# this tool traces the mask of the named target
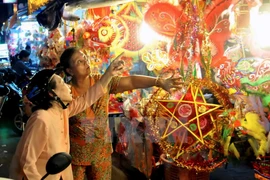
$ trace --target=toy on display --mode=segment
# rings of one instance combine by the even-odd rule
[[[60,57],[65,48],[66,48],[65,43],[65,39],[60,30],[61,29],[55,29],[54,31],[50,31],[46,40],[46,45],[42,46],[39,47],[37,55],[38,55],[40,61],[39,65],[43,68],[55,68],[56,66],[60,61]]]

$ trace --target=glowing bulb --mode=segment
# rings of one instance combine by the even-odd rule
[[[156,40],[160,40],[163,38],[153,30],[152,31],[151,27],[144,22],[142,22],[140,29],[140,41],[145,44],[150,44],[154,41]]]
[[[269,48],[270,46],[270,33],[269,35],[270,29],[270,24],[268,23],[267,23],[270,17],[270,14],[268,13],[263,13],[259,14],[259,13],[257,14],[252,16],[251,22],[252,34],[257,44],[262,48]]]

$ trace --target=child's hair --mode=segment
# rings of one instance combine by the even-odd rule
[[[26,58],[30,56],[30,53],[26,50],[22,50],[19,54],[19,58],[21,59]]]

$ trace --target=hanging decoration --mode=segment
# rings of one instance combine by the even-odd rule
[[[150,52],[147,52],[143,53],[141,57],[143,62],[147,65],[147,69],[150,71],[154,71],[153,70],[159,71],[163,69],[164,67],[168,66],[169,60],[169,59],[168,55],[166,51],[162,51],[157,49]]]
[[[191,2],[189,1],[183,1],[176,5],[164,0],[165,1],[150,1],[144,16],[144,21],[157,33],[170,39],[171,43],[169,53],[170,62],[175,66],[168,67],[174,69],[179,68],[181,64],[186,67],[188,67],[189,61],[195,62],[200,60],[200,52],[205,36],[207,39],[208,46],[210,46],[212,59],[211,62],[211,67],[217,67],[222,63],[225,43],[231,37],[229,18],[229,12],[225,10],[231,5],[231,1],[226,0],[206,1],[208,2],[200,1]],[[197,4],[192,7],[192,3]]]
[[[92,48],[88,47],[90,48],[83,48],[82,51],[89,59],[91,71],[91,73],[99,73],[103,70],[104,66],[103,68],[104,63],[107,64],[111,56],[110,55],[110,50],[107,46],[107,48],[101,48],[95,49],[97,48]]]
[[[157,2],[153,2],[148,4],[148,8],[145,13],[144,17],[144,21],[156,32],[163,36],[168,37],[171,41],[168,56],[170,60],[169,64],[168,69],[178,69],[181,65],[188,67],[189,61],[193,62],[197,61],[200,53],[199,45],[201,40],[200,37],[200,23],[199,14],[198,10],[196,6],[192,6],[192,2],[186,2],[178,6],[174,6],[174,5],[168,2]]]
[[[114,14],[111,14],[111,17],[117,20],[121,24],[117,24],[118,28],[122,26],[125,30],[124,32],[124,36],[118,39],[119,43],[118,46],[113,47],[112,46],[111,51],[115,51],[115,54],[118,54],[117,50],[118,51],[122,52],[123,50],[125,53],[125,55],[129,56],[134,57],[138,56],[138,51],[143,49],[144,45],[144,44],[140,42],[139,38],[139,28],[142,22],[143,17],[142,13],[137,4],[137,3],[133,2],[129,2],[124,5],[122,5],[118,11]]]
[[[49,3],[49,0],[30,0],[26,1],[28,2],[28,14],[31,15],[32,13],[48,3]]]
[[[224,57],[225,60],[224,60],[223,64],[220,64],[220,65],[217,69],[215,73],[216,74],[213,74],[214,77],[216,82],[218,82],[223,85],[227,87],[228,88],[232,88],[239,92],[241,89],[240,78],[241,80],[242,75],[240,72],[235,69],[236,63],[231,61]]]
[[[204,12],[204,17],[203,17],[211,46],[211,50],[212,60],[211,67],[218,67],[221,63],[220,61],[222,60],[224,51],[224,47],[226,43],[226,42],[231,36],[231,34],[229,16],[230,11],[228,10],[232,2],[232,0],[212,0],[207,6]]]
[[[254,58],[244,58],[239,60],[235,68],[237,72],[241,72],[242,76],[240,80],[241,84],[241,86],[245,91],[249,93],[254,94],[261,96],[261,97],[263,101],[263,105],[268,108],[270,101],[270,94],[269,96],[270,88],[270,59]]]
[[[260,113],[261,118],[251,110],[246,108],[237,119],[233,120],[223,116],[231,113],[232,111],[235,95],[241,94],[248,95],[243,92],[244,79],[253,73],[258,65],[252,66],[247,66],[245,61],[241,62],[238,60],[244,58],[243,43],[241,38],[231,38],[233,24],[230,24],[231,5],[232,1],[228,0],[204,1],[183,1],[175,3],[165,1],[152,1],[148,3],[144,19],[151,28],[161,35],[171,40],[169,50],[163,52],[168,52],[169,62],[162,67],[158,67],[160,64],[159,58],[155,58],[156,49],[150,50],[146,53],[142,53],[142,59],[146,64],[148,69],[154,71],[158,68],[162,69],[161,73],[168,72],[169,69],[173,69],[179,72],[184,81],[183,89],[172,96],[160,89],[155,91],[144,108],[144,115],[147,119],[150,125],[153,136],[163,150],[166,158],[182,168],[199,171],[211,171],[228,160],[226,156],[233,155],[239,158],[237,151],[229,142],[231,137],[236,135],[233,133],[238,129],[245,129],[240,136],[247,139],[257,158],[265,155],[267,139],[265,133],[270,130],[265,129],[267,123],[263,117],[263,113]],[[196,79],[197,70],[194,66],[198,63],[204,68],[204,79]],[[235,41],[236,46],[227,47],[228,40]],[[262,87],[268,90],[268,86],[262,82],[260,92],[263,92]],[[268,65],[264,65],[263,71],[266,75]],[[257,129],[258,136],[251,133]],[[209,99],[208,94],[202,92],[211,92]],[[215,81],[221,84],[219,85],[213,82]],[[159,53],[163,51],[159,48]],[[257,114],[260,110],[256,109]],[[217,99],[218,103],[213,100]]]
[[[192,79],[189,84],[186,93],[181,95],[179,100],[174,100],[170,99],[169,94],[160,89],[155,92],[144,108],[144,114],[148,119],[153,135],[154,136],[166,155],[181,167],[198,171],[210,171],[223,164],[226,160],[223,156],[223,151],[221,143],[218,142],[221,137],[222,128],[224,121],[219,121],[219,115],[224,111],[222,110],[231,108],[232,106],[229,100],[227,89],[221,87],[209,80],[205,79]],[[218,100],[219,104],[208,103],[202,89],[209,89]]]
[[[76,36],[79,41],[79,46],[82,46],[84,48],[91,48],[96,50],[102,48],[110,48],[111,53],[117,54],[124,51],[127,56],[133,57],[138,54],[136,53],[143,48],[143,44],[139,42],[138,38],[139,26],[142,20],[142,14],[138,8],[135,2],[130,2],[122,5],[120,9],[108,15],[109,11],[100,11],[100,9],[89,9],[86,14],[86,17],[91,18],[82,22],[80,26],[79,30],[76,30]]]
[[[59,29],[55,29],[54,31],[50,31],[48,35],[47,43],[45,46],[41,46],[37,54],[39,58],[40,62],[40,66],[44,68],[55,68],[55,67],[60,61],[60,57],[65,48],[66,48],[65,43],[65,39]]]
[[[172,4],[168,2],[160,2],[150,1],[148,5],[149,6],[147,10],[144,15],[144,21],[156,32],[164,36],[171,38],[175,37],[177,33],[178,27],[180,23],[186,23],[188,18],[187,13],[186,15],[182,7],[177,7]]]

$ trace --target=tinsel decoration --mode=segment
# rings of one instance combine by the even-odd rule
[[[152,96],[148,102],[144,107],[144,116],[147,117],[152,136],[162,149],[167,156],[167,158],[172,160],[176,165],[188,169],[193,169],[197,171],[211,171],[224,163],[226,159],[223,155],[223,149],[222,144],[220,141],[222,134],[222,128],[225,123],[219,116],[224,110],[232,107],[232,106],[229,100],[227,89],[214,83],[208,79],[198,79],[194,78],[189,80],[189,84],[185,93],[177,100],[171,100],[170,94],[159,88]],[[206,89],[211,91],[214,97],[218,100],[218,104],[208,103],[205,98],[203,92]]]

